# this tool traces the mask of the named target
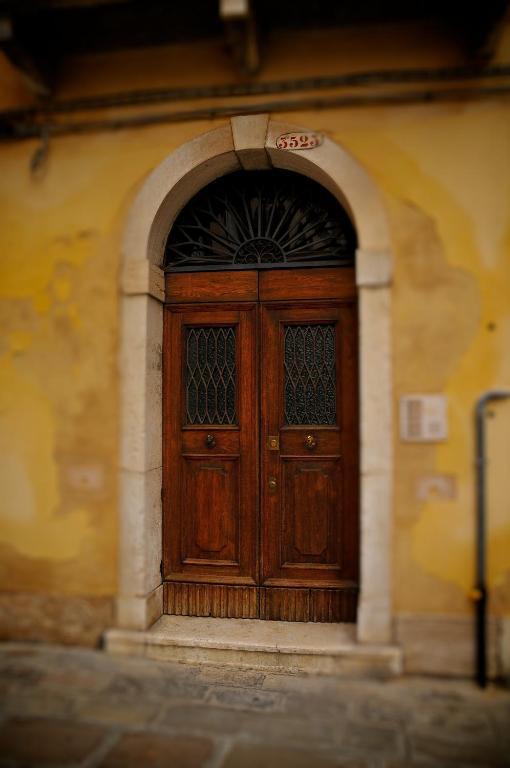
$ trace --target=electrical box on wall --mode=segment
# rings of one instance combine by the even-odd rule
[[[400,401],[400,435],[402,440],[408,442],[435,442],[444,440],[448,437],[447,418],[447,403],[445,395],[417,394],[401,396]]]

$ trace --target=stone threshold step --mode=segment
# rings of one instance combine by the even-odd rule
[[[220,619],[163,615],[148,631],[112,629],[105,634],[105,649],[112,654],[129,654],[160,660],[207,664],[222,664],[277,671],[290,671],[370,677],[390,677],[402,674],[402,651],[398,646],[358,644],[355,639],[356,627],[351,624],[296,623],[250,619]]]

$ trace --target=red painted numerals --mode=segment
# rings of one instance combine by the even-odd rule
[[[299,150],[312,149],[318,146],[322,143],[322,135],[315,133],[287,133],[279,136],[276,142],[276,148],[284,150]]]

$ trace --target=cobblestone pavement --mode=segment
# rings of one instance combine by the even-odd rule
[[[99,651],[24,644],[0,645],[0,766],[79,766],[83,768],[167,768],[382,768],[472,766],[510,766],[510,691],[493,687],[483,692],[468,682],[410,678],[388,681],[374,681],[268,673],[253,670],[161,663],[138,658],[110,657]]]

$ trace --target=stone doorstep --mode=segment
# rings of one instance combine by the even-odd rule
[[[400,647],[391,645],[366,645],[355,641],[355,625],[349,624],[296,623],[250,619],[221,619],[163,615],[148,631],[110,629],[105,634],[105,647],[108,653],[143,656],[160,660],[239,666],[275,671],[279,670],[367,677],[390,677],[402,674],[403,668],[402,651]]]

